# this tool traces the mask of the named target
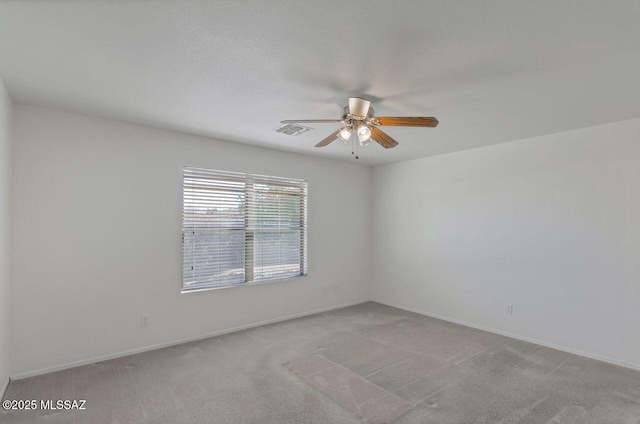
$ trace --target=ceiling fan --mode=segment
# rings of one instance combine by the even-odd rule
[[[339,123],[345,125],[315,145],[315,147],[322,147],[327,145],[338,139],[346,143],[350,139],[353,132],[355,132],[361,146],[367,146],[372,140],[376,142],[386,149],[392,148],[400,144],[387,134],[379,129],[378,126],[398,126],[421,127],[436,127],[439,122],[435,117],[376,117],[370,101],[362,98],[354,97],[348,98],[348,106],[344,107],[342,113],[342,118],[335,120],[328,119],[312,120],[284,120],[280,122],[286,124],[309,123]]]

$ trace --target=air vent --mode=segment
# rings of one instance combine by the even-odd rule
[[[283,134],[296,136],[311,130],[313,128],[305,127],[300,125],[290,124],[285,124],[275,129],[277,130],[275,131]]]

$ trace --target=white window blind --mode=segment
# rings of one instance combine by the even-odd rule
[[[182,227],[183,261],[183,291],[222,287],[302,276],[307,274],[306,241],[307,223],[306,219],[307,185],[303,180],[227,172],[184,167],[183,180],[183,222]]]

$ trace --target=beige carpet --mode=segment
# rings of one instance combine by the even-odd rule
[[[11,382],[4,399],[87,399],[85,411],[1,411],[1,423],[216,423],[296,424],[317,423],[461,423],[640,424],[640,372],[630,370],[373,303],[355,306],[146,353]]]

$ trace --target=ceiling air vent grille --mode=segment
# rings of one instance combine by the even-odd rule
[[[300,125],[290,124],[285,124],[275,129],[277,130],[275,131],[283,134],[296,136],[311,130],[313,128],[305,127]]]

